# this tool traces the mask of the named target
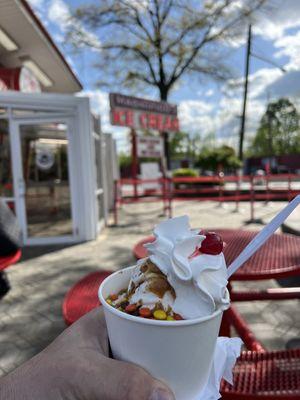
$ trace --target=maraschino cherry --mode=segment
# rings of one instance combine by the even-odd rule
[[[199,247],[199,252],[204,254],[217,255],[221,253],[223,249],[223,241],[221,237],[217,234],[214,232],[210,232],[201,230],[199,233],[201,235],[205,235],[206,237],[202,242],[200,248]]]

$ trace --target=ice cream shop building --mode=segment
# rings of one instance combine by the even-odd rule
[[[39,20],[25,0],[0,0],[0,198],[6,202],[16,214],[21,227],[24,244],[40,244],[84,241],[94,239],[105,222],[109,205],[109,180],[113,179],[113,169],[109,164],[114,158],[114,146],[110,137],[102,135],[99,119],[91,115],[89,101],[86,97],[74,95],[82,90],[81,84]]]

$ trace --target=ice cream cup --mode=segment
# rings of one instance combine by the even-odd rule
[[[174,392],[177,400],[197,400],[198,396],[208,379],[223,312],[228,306],[221,306],[211,315],[201,318],[178,321],[161,321],[142,318],[130,315],[120,311],[109,305],[105,300],[110,295],[128,287],[134,266],[113,273],[103,281],[99,289],[99,297],[104,309],[110,343],[114,358],[134,363],[144,368],[153,376],[167,383]]]

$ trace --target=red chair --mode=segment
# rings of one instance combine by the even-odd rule
[[[0,257],[0,271],[4,270],[6,268],[18,262],[21,257],[21,251],[20,249],[11,255],[3,257]]]
[[[244,351],[238,359],[233,372],[233,386],[223,381],[221,387],[222,400],[252,400],[256,399],[265,400],[293,400],[300,399],[300,349],[294,349],[294,350],[262,352]]]
[[[76,321],[81,317],[93,309],[99,306],[100,302],[98,299],[98,290],[101,283],[105,278],[111,274],[111,271],[98,271],[87,275],[79,281],[69,290],[64,299],[62,307],[63,315],[65,321],[67,325],[70,325]]]

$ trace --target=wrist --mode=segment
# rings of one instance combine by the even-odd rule
[[[43,380],[43,374],[41,374],[41,364],[38,368],[39,361],[38,363],[39,355],[38,355],[25,363],[10,373],[0,379],[0,400],[32,400],[36,398],[43,398],[38,396],[40,395],[39,387],[45,388],[44,384],[40,381]]]
[[[19,375],[17,371],[12,372],[0,379],[0,400],[18,400],[22,399],[23,400],[27,400],[25,392],[25,388],[21,389],[22,385]]]

